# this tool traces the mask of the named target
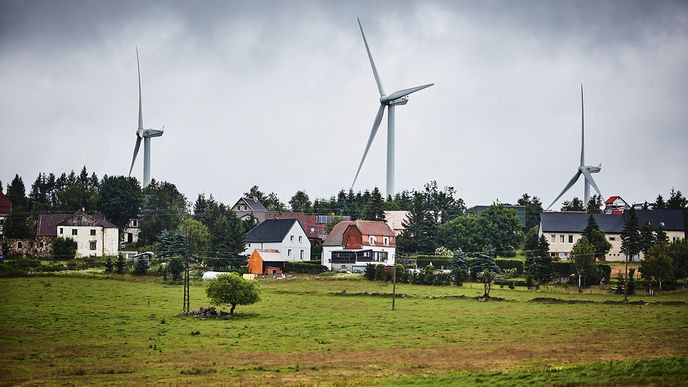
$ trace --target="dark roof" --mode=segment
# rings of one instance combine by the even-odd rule
[[[658,228],[660,225],[664,230],[673,231],[685,231],[685,225],[684,221],[683,210],[677,209],[658,209],[654,210],[636,210],[640,226],[642,227],[648,220],[654,228]]]
[[[244,197],[239,200],[240,201],[244,200],[243,201],[255,212],[266,212],[267,210],[259,201],[253,198],[248,197]]]
[[[245,237],[245,242],[282,242],[294,223],[296,223],[300,225],[296,219],[267,219],[250,230]]]
[[[565,232],[580,233],[586,227],[589,214],[582,212],[545,212],[541,214],[541,226],[543,232]],[[636,210],[638,217],[640,226],[649,221],[655,228],[663,222],[662,229],[670,231],[684,231],[683,215],[682,210]],[[622,233],[625,220],[624,216],[627,216],[628,212],[624,214],[597,214],[593,215],[598,225],[603,232],[608,233]]]
[[[11,213],[12,209],[12,204],[8,197],[0,191],[0,214],[7,214]]]
[[[36,236],[56,236],[58,225],[73,226],[98,226],[106,228],[116,228],[116,226],[107,220],[103,214],[97,213],[85,213],[80,210],[75,213],[45,213],[39,214],[36,229]],[[79,214],[85,214],[88,218],[84,219],[84,216]]]

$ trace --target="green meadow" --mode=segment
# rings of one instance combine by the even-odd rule
[[[140,384],[144,383],[239,384],[253,385],[274,384],[489,385],[536,384],[686,384],[688,376],[688,292],[683,291],[651,296],[639,295],[630,298],[631,303],[619,303],[621,297],[595,288],[581,294],[564,288],[523,289],[493,288],[492,296],[502,301],[479,302],[475,297],[482,294],[481,284],[468,284],[462,287],[436,287],[404,284],[397,286],[396,310],[391,311],[391,284],[359,280],[352,276],[321,277],[302,276],[280,281],[271,279],[259,280],[262,301],[252,306],[238,306],[234,319],[200,319],[178,315],[182,307],[182,286],[165,284],[155,277],[113,276],[81,274],[0,279],[0,348],[0,382],[4,384]],[[191,285],[191,309],[209,305],[202,281]],[[536,298],[556,299],[560,302],[532,302]]]

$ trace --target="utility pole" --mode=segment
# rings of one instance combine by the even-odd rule
[[[183,312],[184,314],[188,314],[190,311],[190,300],[189,302],[190,294],[190,289],[189,284],[190,280],[189,276],[190,272],[189,267],[189,261],[188,257],[185,257],[184,281],[183,288],[184,286]]]
[[[392,310],[395,310],[395,306],[396,290],[396,263],[393,267],[394,271],[393,272],[393,283],[392,302]]]

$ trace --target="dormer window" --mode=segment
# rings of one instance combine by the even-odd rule
[[[376,239],[376,237],[374,236],[369,236],[369,244],[371,245],[375,245]]]

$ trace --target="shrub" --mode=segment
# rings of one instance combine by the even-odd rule
[[[311,263],[307,261],[298,261],[294,262],[285,262],[285,272],[293,273],[312,274],[319,274],[328,271],[326,267],[321,265],[319,261],[314,261],[318,264]]]
[[[108,257],[105,263],[105,272],[108,273],[112,273],[114,269],[114,264],[111,258],[109,257]]]
[[[385,280],[385,270],[384,265],[378,264],[376,265],[375,266],[375,280]]]
[[[499,259],[495,260],[496,264],[503,270],[510,269],[516,269],[516,274],[520,276],[524,271],[524,262],[520,260],[512,259]]]
[[[147,272],[149,267],[148,266],[147,257],[143,256],[142,256],[138,258],[137,259],[135,265],[134,274],[137,275],[145,275]]]
[[[172,276],[172,281],[180,281],[182,273],[184,269],[184,263],[180,257],[174,257],[169,260],[167,269]]]
[[[366,265],[365,272],[365,278],[368,280],[375,280],[375,271],[376,265],[370,264],[370,263]]]
[[[74,259],[77,248],[77,244],[71,237],[65,238],[58,237],[53,241],[52,245],[53,253],[53,257],[59,259]]]
[[[126,266],[126,261],[123,255],[119,255],[116,260],[115,263],[115,272],[118,274],[122,274],[125,272]]]

